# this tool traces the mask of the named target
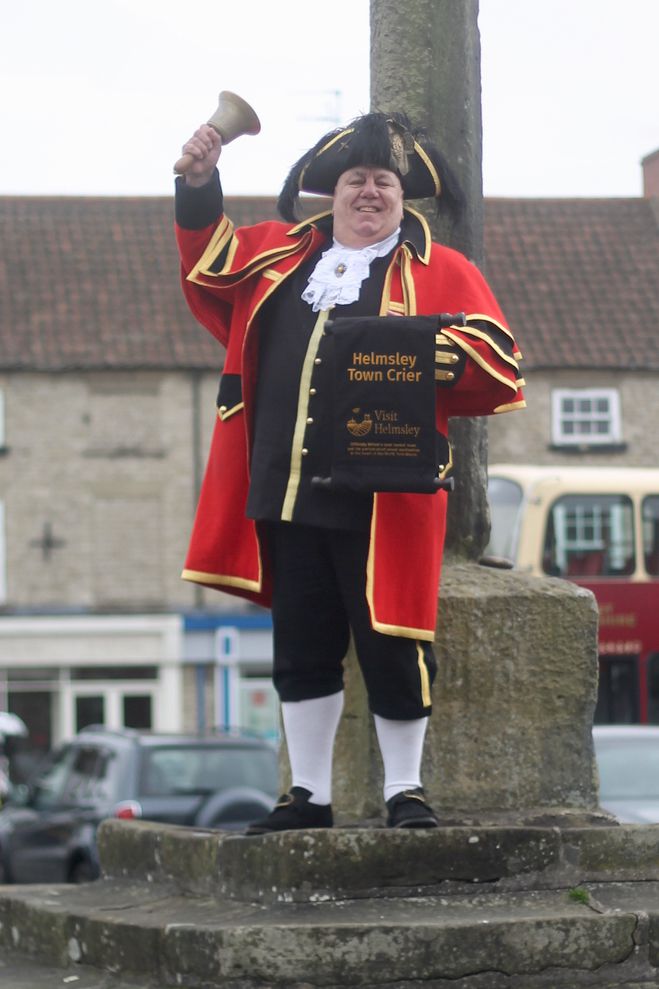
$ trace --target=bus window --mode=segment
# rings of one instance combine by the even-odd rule
[[[511,561],[515,559],[520,510],[523,495],[521,486],[516,482],[500,477],[490,477],[488,484],[488,498],[491,520],[491,530],[490,541],[485,552],[490,556],[506,558]]]
[[[638,657],[613,656],[600,659],[597,703],[594,718],[595,724],[633,724],[638,722],[639,714],[638,691]]]
[[[655,653],[649,656],[647,666],[648,713],[648,722],[652,724],[659,724],[659,653]]]
[[[642,518],[644,559],[647,573],[652,576],[659,576],[659,495],[652,495],[644,498],[642,505]]]
[[[600,576],[627,576],[635,570],[634,551],[633,508],[630,498],[620,495],[583,495],[560,496],[552,505],[547,519],[543,556],[543,568],[546,573],[556,576],[572,578]]]

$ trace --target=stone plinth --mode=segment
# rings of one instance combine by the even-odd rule
[[[434,712],[430,724],[424,762],[424,784],[431,801],[443,817],[531,820],[542,815],[581,814],[597,810],[597,787],[591,732],[597,681],[597,608],[591,592],[555,578],[541,579],[510,571],[496,570],[469,563],[446,564],[443,573],[436,646],[439,670],[433,689]],[[347,663],[346,707],[335,750],[334,805],[339,821],[382,816],[381,762],[361,679],[352,654]]]

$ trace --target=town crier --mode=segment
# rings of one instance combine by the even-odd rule
[[[247,834],[332,826],[332,751],[343,704],[343,663],[352,633],[384,764],[384,797],[389,828],[437,827],[437,818],[425,799],[419,772],[437,662],[432,650],[446,515],[446,492],[364,491],[312,483],[327,475],[333,425],[331,396],[332,354],[324,325],[328,318],[369,316],[410,317],[465,312],[464,325],[437,326],[434,355],[437,479],[447,478],[453,462],[447,438],[449,417],[489,415],[523,407],[517,348],[493,294],[476,266],[456,251],[432,242],[425,219],[406,205],[406,199],[433,198],[440,210],[460,210],[460,192],[441,154],[402,114],[369,113],[326,135],[291,168],[277,203],[284,222],[268,222],[236,229],[225,214],[217,164],[223,142],[214,128],[203,124],[182,148],[194,161],[176,185],[176,222],[185,297],[193,314],[227,350],[217,400],[217,418],[183,578],[244,597],[272,609],[274,650],[273,681],[279,695],[293,783],[268,817],[249,826]],[[332,209],[301,221],[297,215],[300,192],[332,196]],[[405,319],[401,319],[401,354],[405,352]]]

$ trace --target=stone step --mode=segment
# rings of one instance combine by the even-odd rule
[[[434,831],[398,832],[368,827],[250,837],[137,822],[111,821],[101,827],[98,840],[105,878],[84,886],[22,886],[0,888],[0,944],[6,957],[20,952],[65,973],[54,985],[84,977],[95,987],[94,972],[107,974],[99,989],[130,984],[187,989],[408,989],[449,986],[453,989],[600,989],[659,984],[659,828],[632,826],[576,828],[541,827],[453,826]]]
[[[104,971],[76,964],[74,971],[49,964],[42,964],[17,952],[0,950],[0,985],[5,989],[66,989],[144,989],[144,981],[136,982],[113,976]],[[633,989],[644,989],[644,987],[633,987]]]
[[[441,894],[474,888],[495,891],[572,887],[586,882],[659,880],[659,826],[624,826],[569,828],[545,827],[460,826],[414,831],[356,828],[293,832],[248,838],[223,832],[115,820],[104,822],[99,831],[99,847],[105,877],[171,883],[192,895],[210,895],[268,903]]]
[[[29,886],[0,888],[0,936],[5,947],[74,973],[76,964],[129,978],[142,985],[194,989],[335,989],[349,987],[388,989],[451,985],[455,989],[532,989],[536,987],[617,986],[656,979],[659,973],[659,883],[591,884],[578,900],[566,890],[519,891],[274,904],[221,901],[214,897],[186,896],[166,884],[104,879],[85,886]]]

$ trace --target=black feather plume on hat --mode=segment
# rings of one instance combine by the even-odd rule
[[[285,181],[278,199],[278,211],[286,221],[296,222],[300,191],[332,196],[340,175],[351,167],[366,166],[388,169],[396,173],[400,179],[405,199],[436,198],[438,212],[444,207],[456,213],[462,208],[463,198],[459,185],[443,156],[422,130],[414,130],[406,114],[373,112],[356,118],[348,125],[331,131],[325,135],[293,165]]]

